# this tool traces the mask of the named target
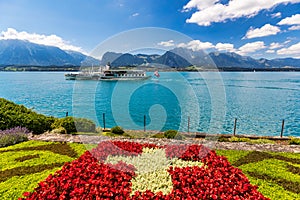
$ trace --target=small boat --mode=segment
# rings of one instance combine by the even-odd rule
[[[77,75],[78,77],[79,72],[69,72],[71,73],[66,73],[65,75],[65,79],[68,80],[76,80]]]

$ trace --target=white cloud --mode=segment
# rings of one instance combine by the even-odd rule
[[[289,46],[291,47],[284,48],[277,50],[277,54],[279,55],[290,56],[297,58],[300,58],[300,41],[299,43]]]
[[[293,38],[288,37],[286,41],[285,40],[284,44],[287,44],[291,42]]]
[[[74,46],[70,44],[69,43],[69,42],[64,40],[60,37],[56,35],[52,34],[53,35],[44,35],[33,33],[28,33],[24,31],[19,32],[16,30],[12,28],[8,28],[7,31],[2,31],[0,35],[0,40],[15,39],[22,40],[26,40],[33,43],[45,45],[58,47],[64,50],[69,50],[76,51],[84,53],[81,47]]]
[[[273,49],[271,50],[276,49],[283,47],[283,45],[279,43],[273,42],[272,44],[271,42],[269,49]]]
[[[171,40],[167,41],[163,41],[158,43],[158,45],[166,47],[179,47],[191,49],[194,51],[203,50],[211,49],[210,50],[227,51],[232,52],[236,51],[233,44],[229,43],[218,43],[215,45],[209,42],[203,42],[199,40],[193,40],[189,42],[185,43],[183,43],[175,44],[174,40]]]
[[[217,43],[215,47],[218,51],[227,51],[231,52],[235,51],[234,46],[233,44],[227,43]]]
[[[293,16],[289,17],[282,19],[279,23],[278,21],[278,25],[300,25],[300,14],[294,14],[296,15],[291,15]]]
[[[220,1],[218,0],[191,0],[183,7],[183,11],[189,11],[193,8],[198,8],[196,9],[201,10],[212,6],[216,3]]]
[[[255,52],[266,48],[266,47],[263,41],[256,41],[258,42],[254,42],[248,43],[242,46],[238,49],[237,53],[241,55],[245,55],[249,53]]]
[[[190,10],[195,7],[198,11],[194,12],[190,18],[185,21],[188,23],[196,23],[201,26],[209,26],[213,22],[224,22],[229,19],[231,20],[236,19],[242,17],[246,17],[250,18],[258,14],[262,10],[268,10],[280,4],[295,3],[300,2],[300,0],[230,0],[227,4],[223,4],[218,0],[210,0],[212,1],[207,0],[203,1],[199,0],[191,0],[182,8],[186,11]]]
[[[300,30],[300,25],[297,25],[289,27],[288,31],[289,30]]]
[[[275,50],[267,50],[266,53],[275,53]]]
[[[139,13],[136,13],[132,14],[132,17],[136,17],[139,16]]]
[[[193,40],[187,43],[181,43],[177,45],[177,47],[181,47],[191,49],[194,51],[201,50],[209,49],[214,48],[214,45],[212,43],[208,42],[202,42],[199,40]]]
[[[251,26],[249,30],[248,30],[246,34],[243,38],[244,39],[248,39],[252,38],[263,37],[271,35],[276,35],[279,31],[280,33],[280,29],[279,27],[268,24],[266,24],[260,28],[253,29]]]
[[[280,18],[281,16],[281,12],[279,12],[271,14],[271,17],[274,18]]]
[[[170,47],[175,46],[174,41],[175,40],[171,40],[167,41],[163,41],[159,43],[158,44],[158,45],[166,47]]]

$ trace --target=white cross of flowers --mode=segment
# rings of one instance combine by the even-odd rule
[[[121,161],[122,161],[128,164],[132,164],[136,169],[136,176],[132,180],[132,195],[137,191],[143,192],[149,190],[155,193],[160,191],[166,195],[170,193],[173,189],[173,185],[171,176],[167,171],[170,166],[183,168],[184,167],[203,166],[202,162],[196,161],[186,161],[176,158],[171,159],[167,158],[166,154],[165,149],[157,148],[144,148],[142,154],[135,156],[108,156],[105,162],[112,164],[116,164]]]

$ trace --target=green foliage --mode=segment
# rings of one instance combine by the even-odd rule
[[[291,144],[296,145],[300,145],[300,138],[298,138],[292,137],[289,143],[289,144],[293,145]]]
[[[96,131],[96,127],[94,123],[90,120],[82,118],[78,118],[70,117],[70,116],[68,117],[57,119],[55,121],[51,126],[52,129],[60,129],[63,127],[66,131],[68,134],[78,132],[94,132]]]
[[[82,118],[74,118],[74,121],[76,126],[77,132],[96,132],[96,126],[94,122],[88,119]]]
[[[219,142],[229,142],[230,141],[228,137],[221,136],[216,140]]]
[[[0,182],[0,194],[1,200],[10,200],[17,199],[22,196],[23,193],[27,191],[33,191],[33,189],[37,187],[39,182],[47,178],[49,174],[55,174],[53,173],[61,168],[56,167],[52,169],[32,174],[29,174],[25,176],[15,176],[3,182]]]
[[[28,139],[26,135],[17,135],[19,136],[13,135],[2,135],[0,138],[0,147],[4,147],[19,143],[25,141],[29,140]]]
[[[164,138],[164,133],[157,133],[151,136],[153,138]]]
[[[27,129],[35,134],[40,134],[45,132],[49,130],[51,130],[51,125],[54,121],[54,117],[48,117],[41,114],[39,114],[29,109],[28,109],[22,105],[18,105],[10,101],[0,98],[0,130],[3,130],[12,128],[20,126],[21,127],[26,127]]]
[[[230,163],[233,163],[243,157],[249,154],[252,151],[246,151],[230,150],[216,150],[216,152],[218,155],[222,155],[225,156]]]
[[[168,130],[164,132],[164,137],[170,139],[177,139],[181,140],[183,138],[182,135],[179,134],[178,131],[174,130]]]
[[[51,133],[60,134],[67,134],[67,130],[63,127],[58,127],[60,128],[56,128],[51,131]]]
[[[102,133],[103,132],[102,127],[96,127],[95,131],[98,133]]]
[[[232,137],[228,140],[231,142],[249,142],[252,141],[248,138],[233,137]]]
[[[220,155],[226,156],[229,161],[235,166],[239,167],[247,176],[252,184],[259,186],[258,190],[263,193],[263,195],[272,199],[300,199],[300,154],[294,153],[261,152],[249,151],[227,150],[217,150],[216,152]]]
[[[276,142],[268,139],[253,139],[255,140],[250,140],[249,143],[254,144],[276,144]]]
[[[122,127],[118,126],[114,126],[116,127],[111,128],[111,133],[117,134],[120,135],[124,133],[124,129],[123,131]]]
[[[268,139],[263,138],[257,139],[253,139],[242,137],[238,137],[232,136],[234,137],[228,137],[222,136],[218,138],[218,141],[221,142],[246,142],[252,144],[264,144],[268,143],[270,144],[274,144],[277,143],[273,141]]]
[[[65,144],[53,142],[32,141],[32,140],[4,148],[0,148],[0,155],[1,157],[0,162],[1,176],[3,181],[0,181],[0,199],[2,200],[18,199],[26,191],[31,191],[38,186],[38,183],[46,178],[49,174],[53,174],[55,171],[59,170],[63,163],[72,161],[84,152],[86,151],[86,145],[74,143],[69,144]],[[76,157],[72,156],[76,155]]]

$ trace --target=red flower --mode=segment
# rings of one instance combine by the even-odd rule
[[[111,141],[104,141],[90,152],[86,152],[79,158],[70,163],[66,163],[62,168],[53,175],[49,175],[44,181],[40,182],[38,186],[32,193],[27,192],[23,193],[24,199],[34,200],[39,199],[88,199],[179,199],[259,199],[267,199],[262,194],[257,191],[257,187],[252,185],[242,171],[230,165],[226,158],[221,156],[217,156],[216,153],[201,145],[169,145],[161,147],[151,144],[143,144],[131,142]],[[170,194],[164,196],[162,192],[154,193],[148,190],[144,192],[137,191],[131,197],[131,180],[135,175],[135,167],[122,162],[113,165],[104,163],[108,155],[136,156],[141,154],[144,147],[153,148],[165,148],[167,157],[172,158],[177,157],[184,160],[199,161],[204,162],[204,167],[188,167],[180,168],[171,166],[168,170],[172,178],[173,188]]]

